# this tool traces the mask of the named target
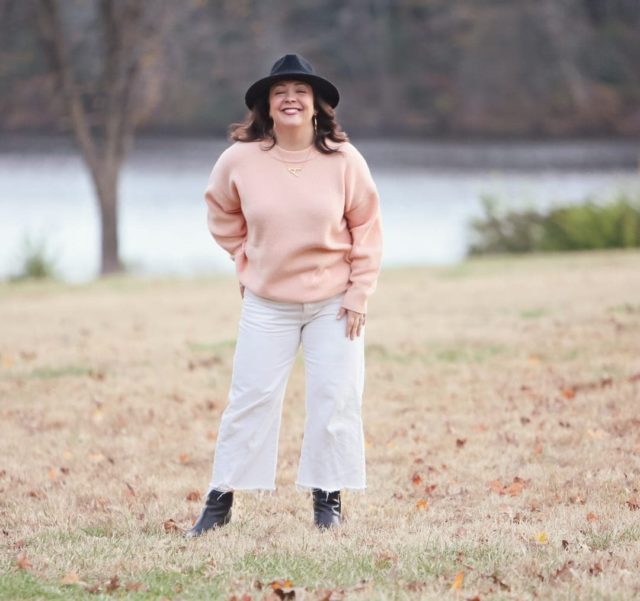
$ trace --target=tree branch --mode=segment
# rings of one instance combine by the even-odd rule
[[[95,142],[88,121],[86,111],[81,99],[72,69],[69,52],[66,46],[58,4],[56,0],[38,0],[38,23],[43,41],[48,50],[46,54],[50,61],[52,69],[58,78],[70,112],[74,133],[94,177],[99,173],[99,158]]]

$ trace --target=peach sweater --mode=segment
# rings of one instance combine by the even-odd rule
[[[327,156],[312,146],[302,150],[286,150],[277,145],[266,152],[266,141],[236,142],[222,152],[211,172],[205,194],[208,211],[208,228],[216,242],[231,255],[240,283],[259,296],[278,301],[307,303],[321,300],[346,291],[342,307],[366,314],[368,299],[376,287],[382,256],[382,232],[378,192],[365,159],[350,142],[327,143],[344,151]]]

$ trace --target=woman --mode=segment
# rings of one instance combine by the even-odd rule
[[[232,125],[233,144],[220,155],[212,170],[205,195],[210,233],[234,260],[243,300],[228,404],[221,418],[211,479],[204,509],[195,525],[185,535],[190,538],[230,522],[234,490],[274,490],[282,405],[288,378],[301,342],[304,350],[307,416],[296,485],[297,490],[312,491],[315,525],[322,529],[341,524],[340,489],[365,490],[365,457],[361,407],[364,382],[364,330],[367,301],[376,288],[382,253],[382,236],[378,193],[366,163],[334,119],[340,93],[331,82],[315,74],[312,65],[299,55],[289,53],[275,62],[270,74],[249,86],[244,99],[251,112],[244,123]]]

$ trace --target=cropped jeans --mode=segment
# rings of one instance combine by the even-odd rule
[[[365,490],[366,484],[364,433],[361,412],[365,373],[364,350],[364,326],[353,340],[346,336],[347,314],[336,320],[345,292],[320,301],[307,303],[273,301],[259,296],[245,288],[242,304],[228,403],[221,417],[208,493],[214,489],[222,491],[239,490],[274,491],[283,400],[288,380],[301,342],[303,347],[306,391],[306,415],[302,445],[295,485],[298,492],[318,488],[326,492],[344,489]]]

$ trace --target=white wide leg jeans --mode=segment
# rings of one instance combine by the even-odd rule
[[[274,491],[282,409],[287,383],[300,343],[303,347],[306,391],[306,419],[296,482],[296,490],[307,491],[316,488],[326,491],[349,489],[364,491],[366,484],[364,436],[361,412],[364,383],[364,326],[353,340],[346,336],[347,314],[336,320],[345,292],[321,301],[309,303],[278,302],[260,297],[245,288],[228,402],[222,415],[216,445],[211,479],[208,492],[214,489],[225,491],[233,490]]]

